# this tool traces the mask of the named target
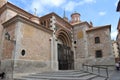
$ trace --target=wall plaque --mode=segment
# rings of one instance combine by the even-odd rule
[[[77,35],[78,39],[83,38],[83,31],[79,31]]]

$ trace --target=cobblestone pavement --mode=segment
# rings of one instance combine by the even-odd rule
[[[115,69],[111,69],[113,70],[109,69],[108,71],[109,79],[107,80],[120,80],[120,70],[118,71]],[[100,71],[99,75],[103,76],[107,76],[106,71],[104,70],[100,70]],[[98,73],[98,69],[96,67],[96,70],[94,69],[93,73],[96,74]],[[90,67],[88,70],[90,72],[92,72]],[[99,80],[101,79],[96,79]]]
[[[109,73],[110,75],[109,80],[120,80],[120,71],[114,70],[115,71],[110,71]]]

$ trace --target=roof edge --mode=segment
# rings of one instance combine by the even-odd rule
[[[20,22],[18,21],[26,23],[30,25],[33,25],[33,27],[37,28],[44,31],[50,33],[51,35],[53,31],[47,28],[43,27],[42,26],[42,25],[36,23],[28,19],[23,17],[24,16],[18,15],[15,16],[2,24],[4,28],[5,28],[12,23],[16,22]]]
[[[9,2],[7,2],[7,3],[3,5],[0,9],[0,15],[3,11],[4,10],[7,8],[8,8],[16,12],[17,13],[25,16],[29,18],[34,17],[39,18],[39,17],[32,14],[17,6]],[[24,13],[25,14],[23,14],[23,13]]]
[[[111,33],[111,25],[105,25],[103,26],[98,26],[91,28],[86,31],[87,32],[100,29],[105,28],[109,28]]]

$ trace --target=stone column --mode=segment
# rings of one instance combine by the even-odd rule
[[[51,20],[50,26],[51,24],[51,30],[53,30],[53,35],[51,39],[51,66],[52,70],[57,71],[58,69],[58,57],[57,44],[57,39],[55,34],[56,30],[55,31],[56,25],[55,27],[56,20],[55,16],[51,16],[53,17],[49,20]]]
[[[85,58],[83,63],[88,64],[88,56],[89,58],[88,50],[88,46],[87,35],[86,30],[87,30],[85,26],[84,31],[84,38],[85,50],[85,55],[84,56]]]
[[[73,65],[75,70],[76,67],[76,62],[75,64],[76,60],[76,52],[75,47],[76,49],[76,44],[74,42],[74,37],[73,28],[71,32],[72,36],[71,34],[72,40],[72,48],[74,59],[74,65]]]

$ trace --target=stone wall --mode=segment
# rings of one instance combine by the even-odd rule
[[[11,33],[9,34],[15,36],[13,34],[15,33],[11,30],[13,29],[14,31],[13,27],[14,28],[14,24],[10,26],[13,26],[11,27],[7,27],[9,28],[4,29],[2,24],[8,20],[16,15],[16,13],[9,9],[4,9],[6,10],[2,10],[4,11],[0,13],[0,50],[1,58],[0,59],[6,58],[5,57],[5,56],[9,57],[8,56],[10,57],[12,53],[7,49],[11,49],[13,51],[12,49],[14,48],[10,46],[14,46],[12,45],[14,44],[9,41],[5,40],[5,37],[4,36],[6,32],[7,32]],[[6,52],[5,53],[5,54],[2,53]],[[7,31],[7,29],[8,29],[8,30]],[[9,32],[9,31],[10,31],[11,32]],[[6,55],[7,54],[9,55]]]
[[[3,31],[3,27],[0,23],[0,61],[2,58],[2,39]]]
[[[1,70],[5,72],[6,74],[6,79],[10,80],[12,77],[16,77],[21,76],[25,74],[35,73],[40,72],[47,71],[51,70],[51,44],[50,39],[52,35],[52,31],[51,30],[47,30],[43,28],[39,25],[30,21],[24,20],[18,20],[20,19],[20,16],[17,20],[17,17],[9,21],[4,24],[5,30],[4,28],[3,36],[4,36],[7,31],[10,35],[10,40],[8,40],[3,37],[3,47],[2,58],[4,60],[1,60]],[[22,16],[21,18],[22,19]],[[22,53],[23,52],[25,53]]]
[[[87,35],[88,49],[88,53],[89,51],[88,55],[88,59],[86,61],[87,64],[96,65],[114,65],[114,55],[112,49],[112,44],[110,34],[110,27],[103,27],[103,28],[91,30],[92,31],[87,31]],[[96,58],[95,55],[96,50],[102,50],[102,58]],[[99,37],[100,39],[100,43],[95,43],[95,37]]]
[[[8,1],[6,0],[0,0],[0,8]]]
[[[12,80],[13,74],[13,66],[14,68],[13,61],[13,57],[15,50],[15,44],[11,41],[9,41],[12,40],[15,38],[15,28],[16,24],[14,23],[12,24],[11,24],[3,29],[2,33],[1,46],[1,52],[0,50],[1,54],[1,66],[0,64],[1,67],[0,68],[1,72],[5,72],[5,74],[6,80]],[[11,39],[9,40],[5,39],[5,34],[7,31],[10,35],[10,38]]]
[[[88,30],[88,25],[84,24],[80,25],[82,24],[76,26],[75,25],[73,29],[74,31],[74,41],[76,41],[75,48],[74,46],[75,50],[75,55],[74,53],[75,58],[74,56],[75,62],[75,69],[80,69],[83,62],[84,63],[85,62],[85,58],[88,53],[87,51],[87,47],[86,44],[87,46],[86,39],[87,41],[86,35],[87,37],[86,32],[87,28]]]
[[[51,60],[51,45],[49,39],[51,38],[51,34],[45,31],[41,30],[37,28],[36,27],[36,26],[20,22],[17,23],[16,33],[17,37],[16,38],[16,43],[15,60],[15,69],[14,71],[16,76],[20,76],[16,74],[20,74],[22,73],[27,74],[40,72],[47,71],[51,70],[51,64],[50,66]],[[26,51],[25,52],[24,56],[23,54],[22,56],[22,50]]]
[[[14,63],[14,78],[15,78],[27,75],[34,73],[39,73],[44,72],[51,71],[51,66],[50,61],[46,61],[32,60],[24,60],[20,59],[22,60],[15,60]]]
[[[6,11],[6,20],[4,21],[6,21],[12,18],[18,14],[14,11],[10,9],[6,9],[7,13]]]
[[[50,34],[46,32],[36,28],[30,25],[22,23],[21,23],[18,25],[20,30],[18,30],[18,37],[16,37],[20,39],[17,39],[18,42],[16,46],[17,52],[18,52],[20,53],[17,53],[16,58],[17,59],[33,60],[46,61],[46,60],[49,61],[50,59],[50,50],[51,52],[50,47],[50,42],[49,40],[51,36]],[[23,56],[21,55],[21,51],[24,50],[25,50],[25,55]]]
[[[14,49],[15,45],[12,41],[6,39],[5,38],[5,33],[8,32],[10,36],[10,39],[13,40],[15,37],[15,25],[17,24],[12,24],[10,25],[4,29],[3,36],[3,45],[2,52],[3,50],[2,55],[2,59],[12,59],[13,58],[12,54],[14,54],[15,48]]]
[[[3,80],[13,80],[13,76],[14,64],[13,65],[14,61],[10,59],[3,59],[5,60],[1,60],[1,68],[0,66],[1,71],[0,72],[4,72],[5,74],[5,79]]]
[[[1,12],[0,17],[0,24],[4,23],[6,19],[7,11],[8,10],[3,10],[5,11]]]
[[[120,33],[118,33],[117,36],[116,40],[118,44],[119,49],[120,47]]]
[[[114,65],[115,61],[114,60],[114,55],[112,50],[112,46],[110,34],[110,25],[109,27],[103,26],[102,27],[98,29],[99,28],[91,28],[91,29],[88,27],[90,26],[85,23],[81,23],[79,24],[74,26],[73,30],[74,32],[74,41],[76,41],[76,44],[74,45],[75,51],[75,58],[74,56],[75,62],[75,69],[81,69],[83,62],[84,64],[95,65]],[[101,58],[96,58],[95,55],[95,51],[97,50],[102,50],[103,54],[103,57]],[[95,37],[100,37],[100,42],[99,44],[95,44]]]
[[[0,18],[0,22],[1,24],[12,18],[17,15],[17,13],[9,9],[5,9],[2,13],[1,11]]]

